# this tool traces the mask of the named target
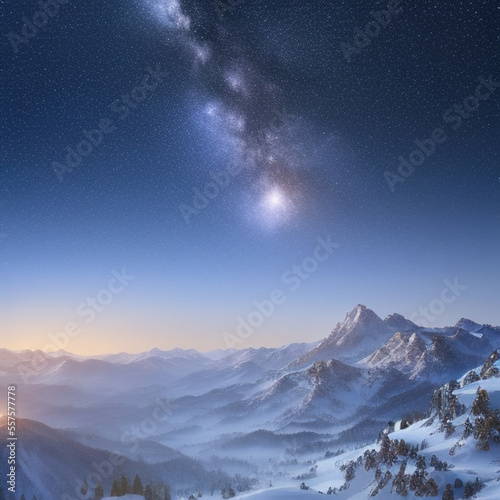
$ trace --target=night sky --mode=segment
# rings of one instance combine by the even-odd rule
[[[229,347],[270,346],[321,339],[359,302],[383,317],[396,311],[421,324],[448,325],[465,316],[481,323],[500,324],[499,290],[500,156],[500,7],[496,1],[371,2],[304,0],[223,0],[219,1],[143,0],[46,2],[19,0],[2,2],[0,222],[0,324],[2,347],[40,349],[59,337],[60,347],[83,354],[180,347],[204,350]],[[66,328],[74,334],[56,335]]]

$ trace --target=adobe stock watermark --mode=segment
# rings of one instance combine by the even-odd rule
[[[226,13],[231,13],[237,6],[241,4],[245,0],[214,0],[213,5],[218,17],[221,21],[226,19],[225,18]]]
[[[388,26],[395,17],[396,17],[402,12],[403,8],[400,4],[401,0],[390,0],[387,6],[387,10],[382,10],[378,11],[372,10],[369,14],[375,19],[368,22],[365,26],[363,30],[358,27],[355,28],[352,44],[344,42],[340,43],[340,48],[346,60],[350,63],[354,55],[360,54],[363,50],[371,44],[372,39],[376,38],[381,33],[382,29]]]
[[[435,153],[437,145],[446,142],[448,138],[445,128],[441,127],[436,127],[432,131],[427,139],[413,141],[418,148],[409,153],[408,157],[398,156],[399,164],[397,168],[398,175],[391,171],[384,171],[384,177],[391,191],[394,192],[397,183],[403,183],[415,172],[415,168],[423,165],[427,158]],[[473,95],[468,95],[460,102],[455,104],[443,113],[443,121],[447,124],[451,124],[451,130],[458,130],[472,115],[479,108],[481,101],[486,101],[495,91],[500,85],[500,81],[494,81],[491,73],[487,79],[482,76],[478,77],[479,85],[477,85]]]
[[[455,277],[452,282],[446,278],[443,282],[445,286],[441,291],[439,297],[430,301],[427,307],[420,307],[418,311],[410,315],[409,319],[419,326],[428,327],[434,326],[434,322],[445,310],[447,305],[454,303],[459,296],[468,288],[468,286],[459,284],[458,281],[458,277]]]
[[[49,24],[52,18],[56,17],[59,12],[60,6],[70,3],[70,0],[49,0],[45,1],[39,0],[37,3],[40,9],[34,12],[30,19],[24,15],[22,18],[23,24],[20,30],[20,34],[16,34],[13,30],[6,35],[15,53],[18,53],[22,44],[28,45],[30,39],[32,39],[38,34],[39,30],[43,28]]]
[[[65,147],[66,155],[63,163],[59,162],[53,162],[52,167],[59,182],[62,182],[65,174],[73,171],[76,167],[80,166],[84,158],[89,156],[103,141],[105,137],[117,129],[117,124],[116,119],[108,117],[103,117],[98,123],[96,128],[90,129],[82,129],[81,134],[85,138],[73,146],[69,146]],[[137,108],[139,104],[149,98],[169,73],[161,70],[161,64],[157,64],[154,70],[150,65],[146,69],[146,73],[138,84],[127,94],[123,94],[119,99],[115,99],[109,106],[110,111],[117,116],[118,121],[122,121],[128,118],[133,109]]]
[[[103,311],[107,306],[113,302],[115,296],[122,293],[128,286],[130,282],[135,279],[135,276],[128,275],[124,267],[120,272],[113,270],[112,276],[109,280],[107,286],[98,291],[93,297],[87,297],[86,301],[81,302],[75,309],[76,316],[84,319],[84,324],[90,324],[96,319],[97,315]],[[82,333],[82,329],[79,323],[75,320],[71,320],[66,322],[62,330],[55,333],[49,332],[47,336],[51,342],[47,344],[43,347],[42,351],[46,353],[56,352],[67,347],[71,339],[75,338]],[[30,361],[25,363],[21,363],[17,365],[18,372],[22,377],[25,383],[31,378],[47,367],[48,361],[40,351],[34,353]]]
[[[220,195],[232,182],[245,167],[244,161],[235,161],[230,163],[225,168],[219,171],[209,173],[210,179],[201,187],[194,187],[192,190],[194,194],[190,204],[184,203],[179,204],[178,208],[185,222],[189,225],[193,217],[198,215],[209,206],[212,201]],[[259,130],[257,137],[260,144],[265,144],[267,140],[268,131],[275,132],[282,128],[292,116],[287,114],[286,110],[279,111],[276,107],[272,111],[272,117],[267,128]]]
[[[234,333],[224,333],[222,336],[226,344],[227,348],[232,348],[243,343],[253,335],[254,331],[263,325],[266,319],[271,317],[274,313],[277,307],[285,303],[287,299],[285,291],[281,288],[275,288],[268,294],[268,298],[261,301],[253,301],[254,309],[245,317],[239,315],[236,319],[237,325]],[[282,273],[281,278],[281,282],[285,285],[287,285],[290,292],[295,292],[301,287],[302,283],[318,270],[320,263],[324,262],[329,259],[333,251],[341,245],[331,242],[331,235],[325,239],[318,237],[317,244],[311,256],[305,258],[300,265],[294,265]]]
[[[95,490],[99,484],[102,484],[104,480],[113,477],[115,470],[120,468],[126,460],[123,449],[120,453],[118,451],[110,452],[108,459],[99,463],[94,461],[92,464],[93,471],[89,473],[83,481],[79,478],[75,478],[76,486],[74,491],[77,499],[71,495],[67,494],[62,495],[61,500],[89,500],[94,498]],[[166,421],[176,407],[171,401],[163,398],[157,398],[155,401],[155,406],[150,417],[144,418],[138,426],[132,426],[121,435],[120,444],[124,447],[129,447],[128,452],[133,453],[137,452],[140,446],[141,441],[153,435],[156,431],[159,424]]]

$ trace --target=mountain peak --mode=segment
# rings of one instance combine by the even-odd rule
[[[479,330],[483,325],[481,325],[467,318],[462,317],[456,324],[455,327],[463,329],[468,331],[469,332],[475,332]]]
[[[393,332],[376,313],[362,304],[358,304],[354,309],[347,313],[343,322],[337,324],[329,336],[323,340],[320,344],[300,358],[292,366],[299,366],[304,364],[322,360],[325,361],[333,358],[357,361],[365,357],[387,341],[392,336]]]
[[[385,321],[392,319],[399,319],[397,320],[403,319],[407,319],[402,315],[397,313],[393,313],[393,314],[388,315]]]
[[[397,313],[393,313],[385,318],[384,321],[390,328],[397,331],[401,331],[418,329],[417,325],[411,321],[407,319],[402,315]]]
[[[364,318],[362,317],[377,316],[375,312],[366,306],[362,304],[357,304],[351,311],[346,313],[346,318],[344,319],[351,318],[357,320]]]

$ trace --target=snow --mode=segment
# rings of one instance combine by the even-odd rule
[[[129,494],[122,496],[119,497],[122,500],[144,500],[144,498],[142,495],[138,495]],[[118,497],[105,497],[101,500],[116,500]]]
[[[301,500],[305,498],[310,498],[313,494],[317,499],[317,491],[313,490],[301,490],[298,486],[294,488],[290,487],[283,487],[269,488],[255,491],[241,495],[238,495],[237,499],[266,500],[294,500],[296,499]]]
[[[424,441],[428,444],[418,452],[426,457],[428,475],[434,478],[439,486],[439,499],[446,484],[454,484],[455,479],[459,478],[465,483],[478,477],[486,486],[474,497],[480,500],[500,500],[500,459],[499,446],[493,443],[489,451],[479,451],[476,447],[476,442],[472,436],[465,441],[460,441],[462,446],[458,447],[453,455],[449,455],[451,448],[460,440],[463,430],[463,424],[469,414],[467,412],[453,421],[456,431],[446,440],[443,432],[439,430],[440,423],[436,421],[428,427],[425,420],[416,423],[405,429],[390,434],[390,439],[404,439],[407,444],[421,446]],[[348,452],[337,457],[319,462],[317,471],[319,476],[306,482],[309,487],[325,492],[330,487],[337,487],[345,481],[338,465],[354,460],[363,454],[365,450],[373,448],[378,449],[378,444],[357,450]],[[478,387],[486,389],[490,397],[491,408],[500,408],[500,378],[491,378],[475,382],[454,392],[462,403],[470,407],[475,398]],[[373,471],[366,472],[361,465],[356,471],[356,476],[350,483],[350,488],[333,496],[337,500],[359,500],[368,498],[375,485],[373,481]],[[437,471],[429,466],[431,455],[436,455],[439,460],[446,461],[451,467],[446,471]],[[375,497],[382,500],[400,498],[399,496],[390,492],[391,488],[390,483]],[[456,500],[462,499],[463,488],[454,490]],[[400,462],[390,468],[393,476],[399,471]],[[412,500],[416,498],[411,491],[406,498]],[[406,472],[411,473],[412,469],[408,467]]]
[[[460,403],[470,406],[476,397],[479,388],[484,389],[488,392],[491,408],[500,408],[500,388],[499,379],[493,377],[489,379],[477,381],[453,392],[458,396]]]

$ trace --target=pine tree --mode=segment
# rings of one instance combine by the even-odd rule
[[[365,459],[365,463],[364,467],[366,471],[368,471],[372,469],[377,467],[378,464],[377,459],[377,452],[373,449],[371,450],[366,450],[364,454]]]
[[[345,478],[346,482],[348,482],[352,480],[356,477],[355,474],[356,466],[357,466],[356,462],[355,462],[351,460],[351,461],[341,467],[341,471],[345,471]]]
[[[473,488],[473,484],[471,482],[467,482],[464,491],[464,498],[466,499],[471,498],[474,494]]]
[[[153,500],[153,492],[151,487],[148,483],[145,488],[144,495],[145,500]]]
[[[408,496],[408,486],[410,475],[405,473],[407,462],[405,461],[402,463],[399,471],[394,478],[392,485],[391,494],[394,488],[397,495],[404,496]]]
[[[144,491],[142,483],[140,478],[137,473],[134,479],[132,490],[132,493],[138,495],[143,495]]]
[[[495,371],[495,369],[491,370],[492,369],[494,364],[500,357],[498,350],[495,350],[490,356],[481,369],[480,374],[481,378],[486,379],[484,378],[488,378],[488,375],[490,371],[490,369],[493,375]]]
[[[497,442],[500,442],[500,417],[497,411],[491,410],[489,403],[489,396],[486,390],[478,388],[476,399],[474,400],[471,411],[476,417],[473,427],[473,432],[474,438],[478,441],[476,445],[479,450],[486,451],[490,449],[490,438]]]
[[[388,466],[392,466],[395,462],[397,458],[396,453],[396,448],[386,432],[384,432],[381,438],[381,444],[379,454],[381,461]]]
[[[421,493],[424,487],[425,471],[422,469],[417,468],[411,476],[409,481],[409,485],[408,485],[410,490],[415,491],[417,496],[423,496],[419,493]]]
[[[428,496],[434,497],[438,495],[439,487],[436,481],[432,478],[428,480],[428,481],[425,488],[425,495]]]
[[[121,495],[120,486],[116,478],[113,481],[110,496],[113,497],[117,497]]]
[[[130,489],[127,478],[126,477],[123,473],[120,482],[120,491],[121,495],[125,495],[128,493],[130,493]]]
[[[409,448],[404,439],[400,439],[398,447],[397,452],[398,455],[406,457],[408,455],[409,449]]]
[[[481,417],[477,417],[474,428],[474,438],[478,441],[476,445],[477,448],[482,451],[489,451],[489,437],[490,431],[488,418]]]
[[[222,492],[222,498],[225,499],[233,498],[235,495],[235,493],[232,487],[228,486],[228,487],[222,489],[221,494]]]
[[[441,422],[441,429],[445,431],[445,439],[448,439],[455,431],[455,426],[454,426],[450,417],[450,413],[446,412]]]
[[[416,468],[419,469],[423,470],[427,467],[426,466],[425,456],[421,455],[418,455],[416,461]]]
[[[464,424],[463,439],[467,439],[469,436],[473,434],[473,426],[471,423],[469,418],[467,418]]]
[[[486,390],[482,389],[479,387],[477,391],[477,395],[472,405],[471,412],[472,410],[473,415],[477,416],[482,415],[487,415],[489,412],[489,396]]]
[[[94,500],[101,500],[104,496],[104,491],[103,487],[102,482],[100,479],[94,491]]]
[[[169,485],[166,485],[165,487],[164,500],[171,500],[171,496],[170,489]],[[201,497],[201,491],[198,496],[199,497]]]

